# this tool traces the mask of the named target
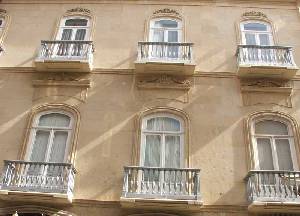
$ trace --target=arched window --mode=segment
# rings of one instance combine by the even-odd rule
[[[180,20],[168,18],[155,18],[157,19],[152,19],[150,22],[149,41],[152,42],[182,42],[182,23]]]
[[[298,170],[298,166],[297,161],[294,140],[294,136],[291,124],[286,119],[278,117],[270,116],[265,117],[259,117],[253,120],[252,124],[251,133],[253,145],[254,153],[255,165],[255,169],[262,170]]]
[[[141,166],[152,167],[179,168],[184,166],[184,128],[182,119],[172,114],[164,113],[159,113],[157,114],[152,114],[144,117],[142,121],[141,142],[141,147],[140,162]]]
[[[59,40],[88,40],[90,35],[90,20],[88,17],[84,16],[67,16],[62,19],[60,24],[60,28],[57,35],[56,39]]]
[[[27,160],[37,162],[67,162],[68,158],[69,148],[69,144],[73,128],[73,116],[69,113],[62,111],[47,111],[38,114],[35,116],[32,127],[30,132],[29,147],[26,156]]]
[[[253,20],[251,21],[245,21],[240,24],[241,31],[242,37],[242,44],[245,45],[251,45],[270,46],[274,44],[272,30],[271,26],[269,23],[260,21]]]

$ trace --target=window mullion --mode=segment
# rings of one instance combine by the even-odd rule
[[[53,144],[54,140],[54,136],[55,130],[54,132],[53,127],[50,131],[50,136],[49,136],[47,148],[45,158],[45,162],[49,162],[51,153],[51,151]]]
[[[273,157],[272,156],[273,160],[274,170],[279,170],[279,165],[278,156],[276,148],[276,139],[275,137],[271,137],[271,146]]]

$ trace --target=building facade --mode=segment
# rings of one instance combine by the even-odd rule
[[[0,5],[0,133],[1,140],[0,161],[1,172],[0,191],[0,216],[13,215],[30,216],[34,215],[167,216],[195,216],[300,215],[300,140],[299,133],[300,111],[300,73],[298,69],[300,62],[300,23],[299,2],[295,0],[188,0],[184,1],[170,0],[159,1],[65,0],[1,0]]]

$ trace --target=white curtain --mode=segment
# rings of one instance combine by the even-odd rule
[[[180,166],[180,136],[166,136],[165,139],[165,167],[172,168],[179,168]]]
[[[276,139],[275,141],[276,145],[276,149],[278,160],[279,170],[293,170],[293,164],[291,156],[291,153],[289,141],[288,139]]]
[[[266,121],[261,121],[256,123],[255,126],[255,133],[257,134],[261,134],[278,135],[288,135],[288,129],[286,125],[280,122],[276,121],[268,120],[264,120]]]
[[[174,131],[172,132],[180,131],[180,122],[177,120],[172,118],[166,117],[155,117],[157,118],[152,118],[147,121],[147,130],[152,131]]]
[[[56,127],[69,127],[70,123],[70,117],[66,115],[58,113],[49,113],[51,114],[46,114],[40,117],[38,126]]]
[[[274,170],[273,159],[270,139],[266,138],[257,138],[258,157],[259,159],[259,166],[261,170]]]
[[[144,166],[151,167],[160,167],[161,165],[161,137],[158,135],[146,135],[145,152]]]
[[[50,134],[50,131],[37,130],[35,135],[35,139],[33,143],[31,156],[30,157],[30,161],[40,162],[45,161],[46,154],[48,143],[49,138]]]

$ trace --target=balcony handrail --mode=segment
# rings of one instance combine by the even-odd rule
[[[20,191],[29,192],[58,193],[67,194],[70,198],[73,194],[75,174],[76,172],[72,164],[68,163],[42,162],[37,162],[14,160],[4,160],[4,164],[0,186],[2,190]]]
[[[195,43],[185,42],[160,42],[144,41],[140,41],[139,40],[138,45],[172,45],[177,46],[175,45],[180,46],[193,46],[194,44]]]
[[[54,43],[52,44],[59,43],[67,43],[74,44],[72,43],[76,44],[74,43],[85,44],[92,44],[93,42],[94,41],[86,40],[41,40],[41,42],[42,44],[47,43]]]
[[[31,161],[15,160],[4,160],[4,164],[8,163],[25,164],[40,165],[57,166],[64,166],[71,167],[75,174],[77,173],[77,171],[73,164],[71,163],[52,162],[41,162]]]
[[[200,189],[200,169],[186,168],[170,168],[156,167],[134,166],[124,166],[124,173],[122,198],[149,198],[162,199],[195,200],[201,200]]]
[[[246,182],[252,175],[260,173],[263,174],[283,174],[288,173],[292,174],[299,175],[300,178],[300,171],[284,170],[250,170],[244,179]]]
[[[138,166],[124,166],[124,169],[131,169],[131,168],[140,170],[147,169],[154,169],[162,171],[166,170],[169,171],[179,171],[184,170],[191,171],[200,172],[201,170],[202,169],[190,168],[172,168],[158,167],[154,167]]]
[[[256,201],[265,202],[271,201],[272,202],[276,201],[277,202],[300,202],[300,171],[284,170],[250,170],[245,178],[247,186],[247,195],[250,202]]]
[[[251,48],[266,49],[286,49],[292,51],[293,49],[293,47],[292,46],[288,46],[272,45],[249,45],[239,44],[238,46],[237,44],[237,48],[236,51],[235,56],[238,56],[239,54],[240,47],[241,48]]]

